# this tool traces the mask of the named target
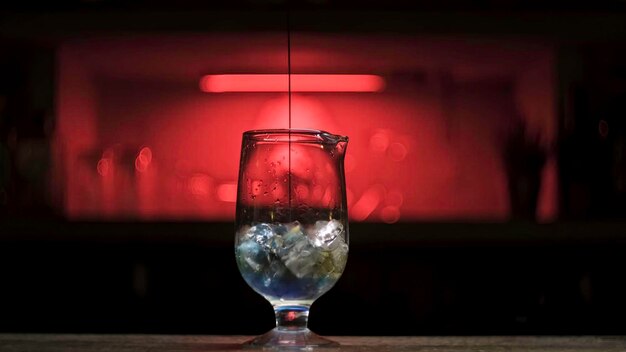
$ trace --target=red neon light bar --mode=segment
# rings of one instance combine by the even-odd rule
[[[357,74],[291,74],[291,90],[295,92],[379,92],[383,90],[385,86],[385,82],[383,78],[377,75]],[[219,75],[206,75],[201,78],[200,83],[200,89],[205,92],[213,93],[234,92],[284,92],[288,91],[288,74],[221,74]]]

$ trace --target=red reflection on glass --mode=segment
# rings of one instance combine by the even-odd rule
[[[292,321],[296,319],[297,317],[297,313],[295,311],[291,311],[286,314],[286,320],[288,321]]]
[[[299,184],[296,188],[296,190],[297,198],[302,201],[306,201],[308,199],[309,195],[309,187],[303,184]]]
[[[291,91],[296,92],[379,92],[383,90],[385,86],[385,82],[383,78],[377,75],[359,74],[291,74]],[[206,75],[201,78],[200,83],[200,89],[205,92],[213,93],[236,92],[284,92],[288,91],[288,75],[284,74],[221,74],[217,75]]]
[[[247,172],[248,177],[242,185],[246,188],[240,192],[242,201],[272,206],[277,202],[286,201],[289,194],[288,189],[289,177],[298,182],[298,186],[294,186],[295,192],[291,193],[292,198],[307,202],[311,206],[327,206],[334,203],[340,199],[341,195],[337,193],[336,172],[331,166],[335,161],[328,151],[318,145],[305,143],[292,145],[290,156],[288,144],[266,144],[259,142],[258,147],[249,153]]]
[[[257,196],[263,193],[263,180],[254,180],[256,181],[252,181],[251,192],[249,193],[253,196]]]

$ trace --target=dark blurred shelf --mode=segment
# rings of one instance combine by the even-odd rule
[[[498,37],[510,36],[531,37],[536,39],[575,42],[595,40],[625,39],[626,29],[623,25],[626,18],[626,8],[622,3],[620,12],[610,8],[603,8],[572,10],[565,8],[520,9],[516,11],[504,8],[422,8],[418,7],[396,8],[382,5],[366,7],[312,7],[292,11],[292,29],[298,31],[328,33],[392,33],[452,35],[474,35]],[[31,39],[41,41],[101,35],[110,36],[115,34],[156,32],[171,34],[179,33],[277,31],[285,31],[285,9],[280,7],[244,7],[239,9],[207,6],[195,9],[182,6],[172,9],[155,8],[151,6],[134,9],[89,7],[78,9],[66,9],[62,8],[34,11],[5,11],[1,18],[0,35],[6,38]]]
[[[376,223],[350,223],[350,240],[352,245],[384,247],[395,247],[407,245],[418,246],[482,246],[557,245],[603,245],[626,244],[626,222],[561,222],[546,224],[526,222],[488,223],[474,222],[420,222],[388,224]],[[170,222],[166,221],[144,222],[67,221],[61,220],[5,220],[1,222],[0,241],[45,241],[150,243],[192,243],[219,246],[231,246],[233,240],[234,226],[233,222]]]
[[[311,328],[326,335],[521,334],[625,334],[626,328],[623,317],[626,312],[626,282],[621,279],[625,265],[626,223],[576,223],[548,224],[514,223],[404,223],[391,225],[367,223],[350,224],[351,242],[348,265],[337,285],[312,306]],[[0,275],[3,285],[0,295],[0,332],[160,333],[191,334],[257,334],[272,327],[273,317],[270,305],[244,282],[237,269],[233,247],[234,223],[172,222],[72,222],[49,220],[0,221]],[[341,312],[340,320],[333,312]]]

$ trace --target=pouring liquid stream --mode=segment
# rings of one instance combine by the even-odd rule
[[[290,12],[288,9],[287,14],[287,59],[288,81],[288,126],[289,130],[288,135],[288,195],[289,217],[289,221],[292,222],[292,189],[291,180],[292,176],[291,167],[291,156],[292,152],[291,143],[292,114],[292,106],[291,77],[291,33]]]

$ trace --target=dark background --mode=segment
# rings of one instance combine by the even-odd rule
[[[313,305],[310,326],[319,333],[337,335],[490,334],[626,334],[626,286],[622,272],[625,267],[626,208],[626,130],[626,3],[622,1],[569,2],[483,1],[470,5],[460,1],[432,1],[416,7],[410,1],[386,1],[385,5],[372,1],[295,1],[289,4],[300,20],[292,25],[296,30],[349,33],[379,33],[472,34],[490,37],[541,37],[557,46],[559,217],[555,223],[538,224],[522,210],[505,223],[471,221],[382,224],[352,223],[350,257],[347,268],[337,286]],[[0,92],[3,111],[0,123],[0,332],[111,332],[257,334],[273,327],[272,307],[246,285],[238,274],[233,255],[231,223],[67,221],[52,204],[55,196],[46,190],[45,170],[50,166],[45,153],[29,175],[17,175],[12,167],[14,146],[24,139],[50,143],[54,124],[55,48],[65,39],[93,33],[284,30],[285,3],[280,1],[57,1],[54,5],[31,2],[3,3],[0,18]],[[607,120],[612,132],[605,138],[598,138],[598,121]]]

